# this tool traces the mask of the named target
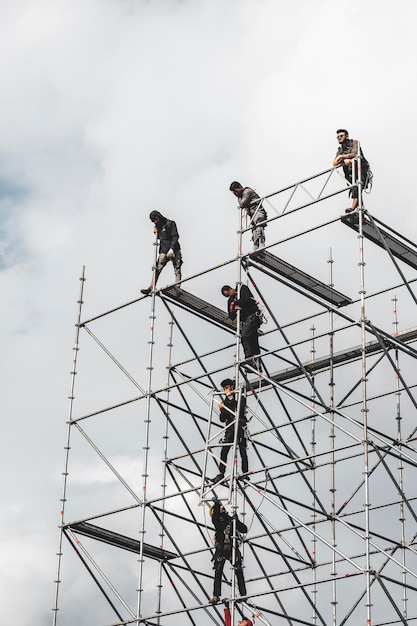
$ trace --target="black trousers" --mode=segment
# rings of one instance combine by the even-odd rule
[[[248,458],[247,454],[246,441],[243,430],[239,428],[237,444],[240,452],[241,460],[242,473],[248,473]],[[231,445],[233,442],[233,433],[231,437],[227,434],[225,439],[225,443],[230,445],[224,445],[222,448],[220,456],[222,463],[220,463],[219,468],[221,474],[224,474],[226,468],[225,466]]]
[[[261,321],[259,317],[256,313],[252,313],[242,324],[241,329],[241,339],[245,357],[247,359],[255,355],[259,354],[260,350],[259,345],[258,332],[257,332],[261,324]]]
[[[231,562],[231,554],[227,557],[220,547],[217,547],[214,562],[214,571],[215,569],[214,581],[213,596],[221,597],[222,576],[225,562],[227,560]],[[242,566],[242,558],[239,550],[235,550],[235,561],[233,565],[236,571],[236,577],[238,585],[239,593],[242,597],[246,595],[246,587],[243,575]]]
[[[355,182],[358,182],[358,176],[357,165],[356,160],[353,165],[343,166],[344,175],[346,179],[349,183],[353,183],[353,166],[355,169]],[[361,178],[362,188],[363,190],[366,183],[369,168],[369,164],[362,160],[361,167]],[[350,197],[354,198],[358,198],[358,187],[356,186],[350,189],[349,193]]]

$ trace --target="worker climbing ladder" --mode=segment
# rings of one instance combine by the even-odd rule
[[[232,491],[239,473],[237,456],[239,433],[239,417],[241,412],[243,388],[239,387],[235,392],[234,397],[236,404],[236,411],[224,407],[223,412],[228,412],[229,416],[226,423],[215,423],[220,413],[216,408],[216,401],[220,401],[220,396],[223,392],[213,390],[210,405],[209,416],[207,422],[207,431],[200,497],[200,503],[211,501],[214,489],[221,485],[227,487],[227,496],[219,498],[230,504],[232,497]],[[227,460],[222,460],[222,451]]]

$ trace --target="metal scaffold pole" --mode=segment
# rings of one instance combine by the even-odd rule
[[[366,336],[367,324],[365,298],[366,293],[365,284],[365,264],[364,244],[365,240],[363,232],[364,214],[364,209],[362,195],[362,179],[361,158],[357,157],[357,180],[352,182],[358,185],[358,192],[359,233],[358,237],[359,249],[360,302],[361,346],[361,364],[362,374],[361,378],[362,398],[363,439],[364,483],[364,505],[365,539],[365,562],[364,573],[366,580],[366,601],[367,623],[368,626],[372,624],[371,582],[370,533],[370,511],[369,450],[368,415],[367,380],[367,369]],[[360,146],[358,142],[358,154],[360,154]]]
[[[407,563],[407,555],[405,547],[407,542],[406,525],[406,513],[407,503],[404,496],[406,489],[404,478],[405,469],[403,459],[399,456],[397,464],[398,480],[398,484],[400,496],[399,509],[399,519],[401,531],[401,557],[403,566],[401,574],[402,580],[402,614],[405,620],[408,616],[407,595],[407,582],[408,580],[406,567]],[[400,377],[395,372],[396,394],[396,406],[397,436],[398,447],[403,447],[402,421],[401,408],[401,384]],[[392,298],[393,306],[393,317],[394,335],[398,335],[399,328],[398,311],[398,299],[396,295]],[[395,362],[396,372],[400,372],[400,354],[397,348],[395,351]]]
[[[146,518],[147,496],[148,468],[151,415],[153,354],[155,339],[156,301],[155,292],[157,276],[158,242],[156,229],[155,228],[154,251],[153,274],[152,283],[150,321],[148,348],[148,362],[147,369],[148,373],[146,391],[146,413],[144,421],[143,450],[142,494],[142,498],[140,512],[140,527],[139,532],[140,540],[140,544],[138,560],[139,567],[138,574],[137,599],[137,620],[141,617],[143,589],[144,563],[144,546],[146,530],[145,522]]]
[[[311,413],[311,457],[312,461],[311,476],[312,502],[312,528],[316,532],[317,518],[317,505],[316,498],[317,494],[316,489],[316,463],[315,459],[316,447],[316,424],[317,418],[314,410],[316,397],[314,383],[311,389],[311,403],[313,411]],[[317,555],[318,543],[316,534],[314,534],[311,539],[312,548],[311,552],[312,562],[312,585],[311,589],[313,612],[311,617],[313,624],[317,624],[317,613],[314,609],[317,604],[317,595],[318,591],[317,578],[317,572],[315,566],[317,559]],[[315,359],[315,328],[314,324],[310,328],[311,333],[310,346],[310,362],[313,363]]]
[[[241,295],[242,279],[242,240],[244,217],[244,209],[240,209],[238,212],[239,220],[237,235],[238,236],[237,249],[237,262],[236,266],[237,274],[236,278],[237,292],[237,299],[239,299]],[[239,388],[239,365],[241,358],[241,330],[242,326],[241,319],[241,310],[239,306],[236,312],[236,340],[234,371],[235,388]]]
[[[330,506],[332,522],[331,523],[331,531],[333,548],[337,546],[335,517],[336,511],[336,482],[335,443],[336,439],[335,420],[336,415],[334,410],[335,406],[334,395],[335,391],[334,368],[334,343],[335,339],[334,326],[334,315],[333,311],[329,311],[329,359],[330,363],[329,372],[329,395],[330,431],[329,435],[330,441]],[[334,548],[332,551],[332,598],[331,602],[332,606],[332,622],[334,626],[337,624],[337,586],[336,582],[337,570],[337,556]],[[333,276],[333,263],[332,250],[330,250],[328,262],[329,266],[329,287],[334,289]]]
[[[59,534],[57,554],[57,563],[55,583],[55,596],[53,612],[53,626],[56,626],[58,615],[58,601],[60,584],[63,540],[63,530],[65,522],[65,509],[69,468],[69,458],[71,434],[71,428],[75,395],[75,382],[77,371],[77,366],[79,347],[80,326],[83,301],[83,297],[85,278],[85,266],[83,266],[80,279],[80,283],[77,313],[77,321],[75,325],[75,338],[74,342],[71,375],[68,412],[67,431],[64,458],[64,465],[62,487]]]
[[[161,496],[163,509],[161,513],[160,534],[160,548],[164,549],[165,531],[165,499],[167,492],[167,474],[168,452],[169,426],[169,408],[167,408],[167,413],[164,420],[163,445],[163,463],[161,489],[162,487]],[[170,384],[172,360],[173,337],[174,323],[172,316],[169,322],[169,335],[167,347],[168,347],[167,369],[166,384],[167,388],[166,395],[166,406],[169,407],[170,391]],[[163,564],[160,563],[158,574],[158,583],[157,610],[158,618],[157,623],[161,624],[159,615],[162,613],[162,600],[163,578]]]

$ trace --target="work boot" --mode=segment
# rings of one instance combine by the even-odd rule
[[[216,483],[224,479],[224,473],[219,473],[213,480],[214,483]]]
[[[248,366],[248,368],[252,368],[257,370],[258,373],[263,371],[262,370],[262,366],[260,358],[253,357],[249,357],[242,362],[242,367]],[[253,370],[249,369],[249,373]]]
[[[214,605],[218,603],[220,599],[218,596],[214,596],[209,600],[210,604]]]
[[[151,293],[152,289],[151,287],[147,287],[149,288],[141,289],[141,293],[144,295],[149,295]]]

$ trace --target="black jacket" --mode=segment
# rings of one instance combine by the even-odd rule
[[[223,402],[223,407],[220,412],[220,421],[226,423],[227,426],[235,420],[235,415],[237,408],[237,399],[235,394],[231,397],[227,396]],[[246,404],[246,399],[242,394],[241,398],[238,425],[241,430],[245,426],[247,422],[245,414]],[[234,428],[231,424],[226,431],[226,439],[232,441],[234,433]]]
[[[157,226],[158,239],[160,240],[159,253],[167,253],[171,248],[175,254],[180,250],[179,235],[175,221],[169,220],[155,210],[153,213],[159,217],[159,223]]]
[[[225,535],[225,531],[229,526],[232,533],[233,522],[235,519],[236,523],[236,531],[243,534],[247,533],[248,529],[247,526],[236,517],[231,517],[225,509],[222,513],[220,510],[222,505],[218,502],[216,502],[213,508],[213,512],[212,519],[215,529],[215,537],[216,541],[220,546],[224,546]]]
[[[258,307],[250,289],[245,285],[241,285],[240,295],[239,299],[236,298],[236,294],[228,298],[228,314],[230,319],[235,320],[237,313],[236,314],[237,307],[240,307],[241,313],[241,321],[243,322],[251,315],[259,311]],[[237,294],[237,285],[236,287],[236,292]]]

